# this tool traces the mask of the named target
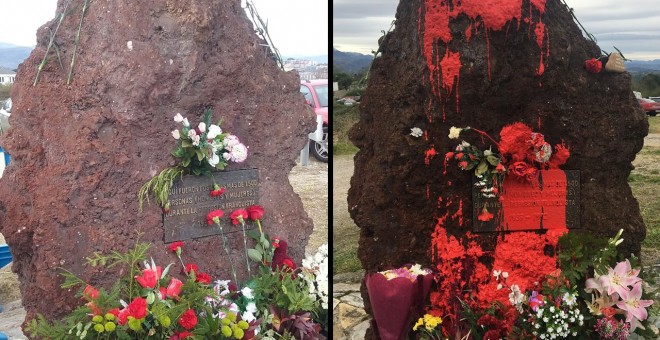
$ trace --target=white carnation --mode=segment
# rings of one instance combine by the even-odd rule
[[[419,128],[417,127],[413,127],[412,129],[411,127],[411,131],[410,135],[412,135],[414,137],[421,137],[423,135],[423,131]]]
[[[246,160],[248,154],[248,150],[246,146],[241,143],[238,143],[232,147],[231,154],[231,159],[233,162],[240,163]]]
[[[178,123],[183,122],[184,118],[183,117],[180,113],[177,113],[174,117],[174,121]]]
[[[462,130],[461,128],[453,127],[453,125],[450,129],[450,132],[448,136],[451,139],[456,139],[459,137]]]
[[[213,124],[209,126],[209,127],[207,135],[207,139],[213,139],[223,132],[222,131],[220,127],[216,125]]]

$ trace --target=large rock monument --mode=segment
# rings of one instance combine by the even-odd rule
[[[154,244],[150,254],[159,265],[174,262],[165,245],[161,209],[152,203],[139,214],[137,193],[143,183],[163,169],[177,162],[169,153],[176,147],[170,131],[179,127],[172,119],[178,111],[195,123],[201,121],[204,108],[214,109],[213,122],[223,118],[222,129],[238,136],[250,148],[247,162],[230,165],[227,170],[256,169],[259,183],[258,203],[265,208],[264,226],[269,234],[288,240],[292,257],[299,261],[313,225],[288,181],[288,175],[315,124],[314,116],[299,93],[299,78],[296,73],[279,70],[263,41],[258,38],[239,0],[225,1],[176,1],[90,2],[81,24],[83,0],[59,0],[56,18],[39,29],[37,47],[19,68],[12,94],[14,106],[11,130],[0,139],[0,143],[11,155],[12,161],[0,183],[0,231],[6,238],[14,256],[13,270],[20,279],[24,306],[30,320],[37,312],[52,318],[63,315],[79,304],[72,291],[60,291],[60,267],[69,270],[95,285],[106,286],[116,278],[112,275],[100,275],[94,268],[85,266],[85,257],[94,252],[126,251],[138,240]],[[220,235],[186,240],[185,260],[196,263],[216,279],[231,278]],[[230,247],[236,264],[244,263],[243,240],[234,237]],[[36,81],[38,67],[46,54],[52,36],[55,42]],[[67,81],[74,51],[75,57],[70,85]],[[222,222],[235,229],[228,220],[229,209]],[[244,264],[238,271],[245,278],[246,270]],[[81,23],[79,41],[75,38]]]
[[[355,157],[355,170],[348,197],[348,205],[352,217],[361,229],[359,259],[368,273],[417,262],[441,272],[438,290],[431,293],[431,304],[445,312],[461,308],[457,299],[466,297],[464,289],[475,288],[475,298],[483,302],[503,297],[489,278],[494,268],[510,270],[513,282],[530,282],[533,276],[555,267],[555,259],[552,250],[560,234],[568,230],[610,237],[623,227],[625,241],[617,248],[622,254],[639,253],[646,229],[627,181],[636,153],[641,149],[649,125],[631,90],[631,76],[627,73],[606,72],[592,73],[585,68],[585,60],[601,57],[601,50],[595,42],[585,38],[565,5],[558,0],[518,0],[496,1],[472,0],[415,0],[399,2],[395,30],[385,36],[380,45],[381,56],[374,60],[366,93],[361,104],[360,122],[351,130],[350,137],[360,150]],[[475,211],[472,171],[462,171],[453,160],[447,161],[445,154],[454,151],[460,140],[449,139],[450,127],[474,127],[497,139],[502,128],[520,122],[542,134],[550,145],[565,145],[571,155],[561,168],[573,174],[571,198],[565,200],[567,215],[551,228],[548,211],[538,230],[514,231],[515,223],[497,226],[489,231],[479,228],[480,210]],[[473,134],[471,142],[483,146],[491,141]],[[370,310],[367,291],[363,288],[366,306]],[[376,337],[373,326],[366,338]],[[495,221],[503,220],[495,214]]]

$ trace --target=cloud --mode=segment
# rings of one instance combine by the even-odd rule
[[[608,0],[565,0],[569,7],[573,9],[573,13],[589,33],[593,34],[601,48],[609,52],[614,51],[613,45],[620,49],[627,58],[650,59],[660,59],[660,7],[657,0],[638,0],[634,1]],[[382,35],[381,30],[388,30],[395,16],[398,0],[364,0],[359,2],[348,0],[342,0],[333,2],[333,45],[342,50],[369,54],[371,50],[377,49],[377,41]]]

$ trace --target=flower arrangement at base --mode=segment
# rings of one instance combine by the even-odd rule
[[[365,278],[366,287],[368,291],[374,318],[380,338],[386,340],[397,340],[404,339],[416,319],[423,314],[424,303],[431,287],[433,276],[431,270],[421,268],[419,264],[405,266],[400,268],[367,274]]]
[[[639,277],[640,271],[627,259],[616,262],[615,268],[609,267],[617,256],[615,248],[621,241],[621,231],[611,239],[603,239],[586,234],[566,233],[560,238],[558,253],[558,268],[547,275],[543,281],[524,291],[514,282],[508,282],[511,278],[508,272],[498,269],[493,270],[494,289],[508,291],[508,301],[495,301],[486,309],[479,305],[462,301],[463,310],[458,314],[450,317],[463,321],[462,329],[476,339],[626,339],[634,333],[645,338],[656,338],[660,335],[654,327],[648,327],[648,307],[654,303],[642,293],[643,280]]]
[[[170,153],[179,160],[179,164],[165,169],[145,183],[141,188],[138,195],[140,211],[145,200],[149,203],[149,194],[153,193],[155,201],[165,211],[169,211],[168,198],[168,193],[175,179],[184,175],[192,174],[197,176],[204,175],[211,177],[212,172],[225,169],[229,162],[240,163],[246,160],[248,153],[248,148],[234,135],[221,131],[221,120],[216,124],[211,124],[212,114],[212,109],[205,109],[202,121],[195,127],[191,126],[190,122],[179,113],[174,116],[174,121],[182,125],[181,129],[172,130],[172,136],[177,142],[176,148]],[[221,195],[225,190],[214,183],[213,188],[209,194],[213,197]]]
[[[419,338],[425,340],[440,340],[445,338],[442,337],[441,330],[437,328],[442,323],[442,319],[440,316],[436,316],[428,313],[419,318],[413,327],[413,331],[420,333]]]
[[[80,287],[79,295],[85,303],[77,308],[62,320],[50,323],[41,315],[29,323],[26,330],[31,336],[53,339],[181,339],[201,335],[222,339],[239,338],[222,336],[218,327],[222,320],[214,316],[212,307],[206,302],[206,298],[214,295],[213,289],[204,281],[199,279],[203,273],[191,270],[184,281],[168,276],[172,263],[163,268],[152,261],[144,261],[151,245],[144,243],[139,243],[125,253],[114,252],[108,255],[94,253],[92,257],[87,258],[87,264],[94,267],[120,267],[126,276],[119,278],[109,290],[95,287],[67,271],[62,274],[65,278],[62,288]],[[176,252],[180,252],[182,245],[178,245]],[[239,327],[246,325],[242,322]]]

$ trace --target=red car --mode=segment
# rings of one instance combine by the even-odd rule
[[[323,137],[322,141],[310,141],[310,150],[314,156],[314,157],[323,162],[328,162],[328,100],[329,96],[327,79],[319,79],[317,80],[305,80],[301,81],[300,91],[303,95],[316,114],[322,116],[323,126]]]
[[[642,107],[645,112],[650,116],[656,116],[657,114],[660,110],[660,103],[654,101],[649,99],[643,98],[638,98],[638,101]]]

